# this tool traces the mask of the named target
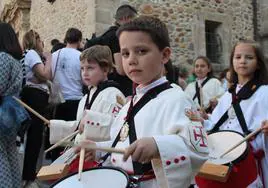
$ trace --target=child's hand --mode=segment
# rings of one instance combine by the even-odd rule
[[[142,138],[138,140],[137,140],[133,143],[127,148],[125,153],[123,157],[123,160],[126,161],[129,157],[131,155],[133,161],[136,161],[140,163],[146,163],[150,162],[153,158],[159,158],[160,156],[156,143],[154,139],[155,138],[149,137],[151,138]]]
[[[218,102],[219,101],[215,98],[211,99],[210,98],[209,105],[210,106],[212,110],[217,106]]]
[[[263,121],[261,127],[262,125],[262,131],[266,137],[267,135],[268,137],[268,120],[265,120]]]
[[[95,150],[89,149],[85,149],[85,161],[93,161],[95,160],[96,152]],[[76,153],[80,153],[80,151],[83,146],[85,147],[91,145],[89,146],[94,146],[95,148],[96,144],[96,143],[90,140],[85,140],[80,143],[81,147],[79,147],[76,149]]]
[[[185,109],[185,114],[191,121],[195,121],[203,123],[204,119],[203,120],[201,111],[190,109]]]

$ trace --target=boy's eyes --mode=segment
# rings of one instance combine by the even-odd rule
[[[144,49],[136,49],[135,52],[135,54],[139,55],[143,55],[147,53],[148,50]],[[124,57],[128,57],[130,53],[126,51],[127,52],[122,51],[124,52],[121,52],[121,55]]]

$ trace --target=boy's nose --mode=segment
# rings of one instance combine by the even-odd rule
[[[136,64],[137,64],[137,60],[135,56],[136,55],[130,55],[128,61],[129,65]]]

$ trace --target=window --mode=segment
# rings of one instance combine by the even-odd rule
[[[223,47],[221,33],[220,33],[221,31],[222,23],[218,22],[210,21],[205,20],[205,28],[206,46],[206,55],[212,62],[213,63],[218,64],[222,64],[223,62]]]

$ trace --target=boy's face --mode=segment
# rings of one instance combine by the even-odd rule
[[[101,68],[99,64],[97,62],[93,61],[87,62],[89,61],[85,60],[81,62],[81,72],[83,83],[87,86],[96,86],[101,82],[107,79],[107,76],[108,72]]]
[[[119,37],[119,41],[121,50],[123,67],[126,74],[133,82],[143,85],[147,85],[161,77],[164,68],[164,64],[167,63],[170,56],[170,48],[167,47],[161,51],[159,49],[148,34],[144,32],[138,31],[123,31]]]

